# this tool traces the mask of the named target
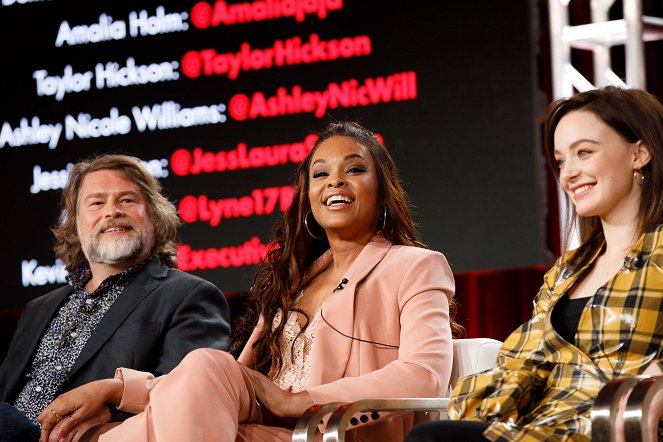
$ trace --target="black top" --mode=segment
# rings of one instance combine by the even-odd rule
[[[568,295],[563,295],[554,307],[551,318],[553,327],[561,337],[570,343],[575,343],[575,335],[577,331],[579,321],[583,310],[587,304],[589,297],[570,299]]]

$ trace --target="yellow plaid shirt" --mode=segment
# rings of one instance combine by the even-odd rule
[[[640,374],[652,361],[662,369],[663,337],[663,225],[658,225],[641,236],[618,273],[597,291],[582,312],[574,342],[568,343],[558,335],[551,325],[551,313],[556,303],[589,267],[600,251],[581,269],[573,270],[574,252],[569,252],[546,273],[543,285],[534,301],[533,317],[508,337],[501,349],[497,365],[493,369],[461,379],[453,390],[449,407],[449,418],[488,421],[490,425],[483,435],[494,442],[500,437],[510,441],[590,441],[591,428],[590,413],[592,405],[601,388],[611,379],[619,376]]]

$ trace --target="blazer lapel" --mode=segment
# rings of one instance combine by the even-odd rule
[[[24,379],[20,379],[29,372],[38,347],[44,334],[67,297],[72,293],[72,287],[67,285],[58,289],[45,299],[43,304],[39,304],[23,314],[31,316],[20,319],[30,327],[29,333],[23,332],[19,338],[21,340],[16,342],[16,346],[23,351],[16,353],[18,357],[10,364],[15,368],[10,372],[11,379],[6,383],[16,388],[22,388],[24,384]],[[14,398],[20,391],[8,392],[8,397]]]
[[[345,277],[347,281],[343,288],[332,293],[323,303],[318,313],[316,334],[313,347],[311,371],[309,377],[309,386],[321,385],[343,377],[349,360],[354,334],[354,307],[356,293],[362,282],[386,255],[392,244],[381,236],[376,236],[366,245],[349,269]],[[328,265],[331,256],[326,259]]]
[[[161,285],[159,280],[166,277],[168,268],[155,258],[152,258],[144,270],[140,272],[128,286],[124,290],[106,313],[90,337],[70,371],[70,375],[72,375],[83,366],[86,362],[92,358],[132,312],[141,301],[153,291]]]

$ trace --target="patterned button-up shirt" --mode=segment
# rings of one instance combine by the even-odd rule
[[[66,303],[61,307],[42,338],[29,372],[26,376],[26,382],[14,405],[30,419],[34,421],[45,407],[53,401],[58,390],[66,381],[69,372],[92,333],[117,298],[149,260],[148,259],[120,273],[107,278],[93,293],[88,294],[83,287],[91,278],[90,268],[86,267],[74,270],[67,277],[67,281],[73,288],[73,292]]]
[[[641,374],[651,362],[662,368],[663,336],[663,225],[659,225],[642,235],[626,258],[623,267],[591,297],[582,313],[574,342],[568,343],[558,335],[551,324],[551,313],[556,303],[589,268],[600,251],[581,269],[573,270],[574,252],[569,252],[546,273],[543,286],[535,299],[533,317],[507,338],[501,350],[497,365],[491,370],[464,378],[454,387],[448,413],[452,419],[483,420],[491,423],[483,435],[494,442],[500,437],[510,441],[536,442],[545,441],[590,441],[591,429],[590,411],[593,403],[602,387],[614,377]]]

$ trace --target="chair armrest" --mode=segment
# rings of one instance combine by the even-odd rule
[[[294,429],[292,437],[292,442],[300,442],[313,441],[317,427],[321,420],[327,415],[343,404],[343,402],[333,402],[325,404],[317,404],[310,407],[300,416]]]
[[[380,415],[363,415],[353,423],[353,415],[363,411],[415,412],[447,410],[449,398],[405,398],[403,399],[368,399],[346,404],[336,402],[332,409],[331,404],[313,406],[300,417],[293,434],[292,442],[302,442],[313,439],[317,426],[322,418],[335,409],[326,426],[324,437],[325,442],[345,439],[345,431],[349,423],[356,425],[377,419]],[[502,342],[494,339],[486,338],[453,339],[453,363],[450,382],[451,388],[459,378],[488,369],[495,364]]]
[[[594,403],[590,416],[592,424],[592,442],[614,442],[615,438],[615,420],[619,403],[629,394],[639,381],[638,377],[621,377],[610,380],[600,391]]]
[[[623,414],[624,418],[624,435],[626,441],[656,442],[656,439],[651,440],[648,426],[651,404],[654,397],[659,391],[663,390],[663,376],[641,378],[633,389],[629,397]]]
[[[429,411],[446,410],[449,402],[449,398],[404,398],[400,399],[366,399],[341,405],[332,414],[327,424],[324,435],[324,442],[328,442],[345,441],[345,432],[351,420],[356,413],[369,411],[375,413],[380,411],[401,412]],[[379,416],[363,414],[356,422],[352,422],[353,426],[361,423],[367,423],[371,420],[377,420]]]
[[[624,440],[631,442],[655,442],[650,439],[648,424],[651,403],[655,395],[663,389],[663,376],[655,377],[641,375],[627,378],[616,378],[608,382],[599,393],[596,400],[591,413],[592,427],[592,442],[614,442],[616,437],[615,422],[619,412],[619,406],[626,396],[629,396],[623,412],[624,428]]]

